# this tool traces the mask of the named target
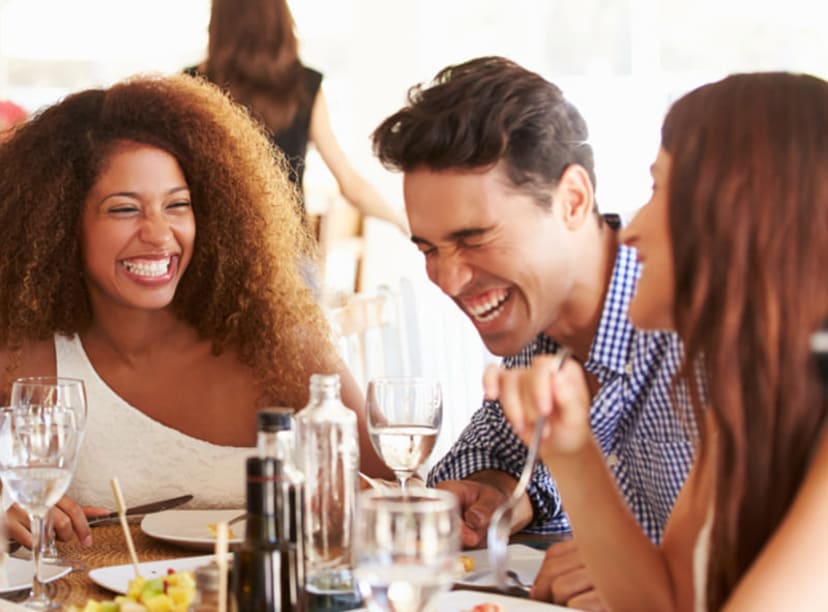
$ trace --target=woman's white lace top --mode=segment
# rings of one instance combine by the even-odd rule
[[[68,337],[56,334],[57,375],[83,379],[86,388],[88,405],[88,415],[85,435],[76,470],[67,494],[82,504],[114,508],[114,502],[110,482],[111,477],[118,477],[126,504],[130,506],[191,493],[195,497],[185,508],[243,508],[245,504],[245,459],[255,453],[255,449],[217,445],[188,436],[149,417],[117,395],[99,376],[90,362],[78,337]]]

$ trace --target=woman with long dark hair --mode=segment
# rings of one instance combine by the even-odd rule
[[[407,225],[402,213],[391,208],[371,185],[353,168],[335,137],[330,122],[326,100],[321,88],[322,74],[304,65],[299,56],[293,18],[286,0],[213,0],[209,31],[208,55],[203,64],[187,69],[189,74],[202,76],[226,89],[236,100],[250,109],[252,115],[264,124],[271,134],[272,141],[285,155],[290,166],[290,178],[302,196],[305,160],[308,143],[312,143],[335,178],[343,197],[363,214],[388,221],[407,234]]]
[[[550,363],[536,360],[532,370],[487,373],[487,393],[499,397],[519,435],[528,440],[537,414],[549,415],[541,455],[557,480],[579,544],[580,555],[600,595],[612,610],[825,609],[828,605],[824,568],[828,562],[828,525],[823,516],[828,503],[828,442],[824,438],[826,406],[811,348],[811,337],[828,315],[828,119],[828,83],[811,76],[781,73],[735,75],[695,90],[674,103],[663,124],[661,149],[653,166],[653,196],[624,232],[624,242],[637,248],[643,267],[629,315],[639,328],[676,329],[685,344],[686,356],[674,393],[690,393],[697,414],[699,449],[696,462],[675,506],[659,548],[644,536],[618,493],[589,430],[588,399],[583,373],[574,362],[555,374]]]

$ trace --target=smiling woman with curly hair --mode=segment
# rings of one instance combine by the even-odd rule
[[[59,538],[92,542],[85,516],[110,503],[109,478],[119,475],[129,504],[181,493],[199,483],[210,483],[196,494],[194,504],[204,507],[241,507],[243,500],[243,462],[255,442],[256,409],[274,404],[301,408],[307,401],[307,380],[313,372],[339,372],[345,404],[357,409],[363,398],[334,351],[323,315],[302,278],[299,262],[313,247],[296,211],[297,195],[286,178],[284,162],[246,112],[213,86],[185,76],[134,78],[111,87],[77,93],[31,118],[0,151],[0,395],[7,399],[11,381],[19,376],[58,375],[84,379],[90,405],[85,440],[69,496],[61,500],[55,523]],[[363,471],[388,475],[369,443],[359,408]],[[12,509],[12,535],[28,544],[27,519]]]

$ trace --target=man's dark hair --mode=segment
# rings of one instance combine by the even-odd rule
[[[503,161],[507,174],[514,185],[527,190],[543,205],[551,205],[550,190],[555,187],[566,168],[572,164],[582,165],[595,186],[593,151],[587,142],[588,131],[585,121],[575,107],[565,99],[559,88],[539,75],[505,58],[492,56],[479,58],[442,69],[431,83],[414,86],[408,92],[406,106],[382,122],[372,135],[374,152],[386,168],[408,172],[421,166],[435,170],[484,167]]]

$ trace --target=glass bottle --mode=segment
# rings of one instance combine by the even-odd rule
[[[195,569],[195,596],[188,609],[188,612],[218,612],[219,608],[219,592],[220,572],[218,564],[214,561]]]
[[[289,453],[293,460],[294,446],[293,442],[294,418],[294,412],[291,408],[275,407],[258,410],[257,416],[257,454],[261,457],[275,457],[284,460],[285,453]]]
[[[243,612],[293,610],[290,586],[283,583],[284,576],[282,567],[291,563],[284,543],[279,538],[279,513],[284,511],[284,507],[280,507],[277,491],[283,477],[283,463],[275,458],[249,457],[246,464],[247,478],[247,513],[245,538],[233,556],[232,590],[236,611]]]
[[[305,567],[303,532],[302,528],[304,513],[303,509],[304,481],[303,474],[296,467],[295,458],[294,411],[289,408],[267,408],[259,411],[257,415],[257,451],[260,457],[272,457],[281,462],[281,470],[278,475],[274,492],[276,497],[277,536],[282,550],[281,581],[283,589],[283,595],[290,604],[290,609],[299,612],[305,611],[304,577]]]
[[[359,451],[356,415],[341,403],[339,375],[314,374],[311,378],[309,404],[296,415],[300,463],[305,479],[304,525],[306,572],[305,587],[309,610],[343,610],[359,607],[352,574],[352,551],[358,484]]]

